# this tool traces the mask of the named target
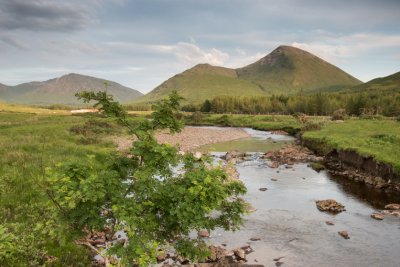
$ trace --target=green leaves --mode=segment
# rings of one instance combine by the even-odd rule
[[[146,266],[155,261],[157,247],[165,245],[174,246],[181,255],[193,259],[203,259],[209,254],[206,244],[201,240],[190,238],[189,233],[194,230],[205,229],[212,230],[219,226],[227,230],[239,228],[241,221],[241,216],[245,211],[245,202],[238,197],[247,191],[241,182],[229,180],[226,174],[221,168],[212,166],[210,159],[203,158],[199,161],[190,154],[183,156],[177,153],[178,148],[165,144],[159,144],[154,137],[155,131],[165,129],[173,133],[182,130],[183,124],[179,119],[179,102],[182,98],[174,92],[166,99],[155,105],[150,120],[142,122],[136,127],[130,125],[127,114],[117,102],[113,102],[112,97],[103,92],[83,92],[78,95],[87,102],[95,99],[96,105],[105,115],[115,117],[117,121],[131,130],[138,139],[132,144],[130,159],[113,155],[108,158],[106,162],[100,162],[91,156],[78,162],[68,162],[61,164],[55,169],[48,169],[46,173],[45,188],[50,201],[55,207],[55,219],[65,232],[72,232],[101,230],[107,232],[107,241],[110,247],[107,254],[118,256],[122,265],[127,266],[137,265]],[[116,230],[123,230],[129,240],[114,242],[113,237]]]

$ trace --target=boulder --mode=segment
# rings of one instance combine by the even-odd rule
[[[399,204],[391,203],[393,204],[389,204],[385,206],[385,209],[390,210],[400,210],[400,204]]]
[[[345,206],[332,199],[328,199],[326,200],[317,200],[316,203],[317,208],[321,211],[325,211],[334,213],[338,213],[344,211],[345,211]]]
[[[234,151],[227,152],[225,156],[225,160],[228,161],[235,159],[242,158],[246,157],[245,156],[245,153],[240,152],[237,150],[232,150]]]

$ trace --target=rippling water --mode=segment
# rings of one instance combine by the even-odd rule
[[[387,217],[382,221],[375,220],[370,217],[372,213],[382,208],[386,204],[393,202],[400,202],[400,195],[389,195],[349,180],[344,177],[334,177],[323,171],[319,173],[304,164],[297,164],[290,168],[283,166],[276,169],[268,167],[260,157],[260,153],[254,153],[244,161],[236,165],[240,174],[240,178],[245,184],[248,190],[245,198],[256,210],[245,218],[245,223],[241,230],[234,233],[217,230],[211,233],[210,243],[219,244],[226,244],[229,249],[248,244],[256,251],[248,255],[249,263],[257,262],[269,266],[275,266],[274,258],[283,257],[280,261],[286,266],[400,266],[400,218],[392,217]],[[316,208],[315,200],[333,198],[346,206],[346,211],[335,215],[321,212]],[[265,142],[279,146],[290,141],[287,136],[271,136],[264,138],[267,134],[256,130],[252,134],[254,142]],[[336,233],[342,230],[349,231],[350,239],[346,240]],[[232,142],[228,142],[230,146],[222,144],[216,148],[226,147],[230,150],[236,149]],[[328,220],[336,224],[330,227],[324,223]],[[263,192],[258,189],[262,187],[268,187],[267,191]],[[260,238],[260,241],[250,241],[251,237]],[[216,157],[222,153],[215,153]],[[248,142],[250,140],[238,140]]]

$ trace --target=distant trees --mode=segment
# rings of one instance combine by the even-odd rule
[[[311,95],[307,95],[301,94],[288,96],[282,95],[241,97],[235,96],[218,96],[211,100],[206,100],[196,108],[193,105],[189,106],[195,110],[199,110],[203,112],[224,113],[261,114],[275,113],[280,114],[285,114],[304,113],[310,115],[333,115],[337,110],[341,110],[347,114],[358,116],[365,114],[370,115],[375,115],[396,116],[400,115],[400,91],[376,91],[372,92],[351,92],[329,93],[319,93]]]

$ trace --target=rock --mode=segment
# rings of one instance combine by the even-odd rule
[[[344,231],[339,231],[338,234],[342,236],[342,237],[346,239],[350,239],[348,232],[343,230]]]
[[[283,257],[284,259],[284,256],[280,256],[282,257],[274,258],[273,261],[280,261]]]
[[[248,245],[246,246],[241,247],[241,248],[245,253],[246,255],[251,253],[255,251],[250,247],[252,246]]]
[[[321,211],[326,211],[330,212],[337,213],[344,211],[345,211],[345,207],[343,205],[332,199],[328,199],[326,200],[317,200],[316,203],[317,208]]]
[[[325,221],[326,225],[330,225],[330,226],[334,225],[334,222],[330,221]]]
[[[261,238],[253,237],[249,239],[252,241],[257,241],[261,240]]]
[[[371,217],[377,220],[383,220],[384,219],[384,215],[380,213],[375,213],[371,214]]]
[[[158,262],[161,262],[165,260],[167,256],[166,252],[162,250],[158,251],[157,252],[156,258]]]
[[[198,151],[196,152],[192,155],[196,158],[194,159],[200,160],[202,156],[202,153]]]
[[[385,206],[385,209],[390,210],[400,210],[400,204],[396,204],[392,203],[393,204],[389,204]]]
[[[315,162],[314,162],[312,163],[311,164],[311,168],[316,171],[319,172],[320,172],[320,171],[325,169],[325,166],[319,163]]]
[[[279,261],[275,263],[276,266],[280,266],[284,264],[283,262],[279,262]]]
[[[203,229],[198,232],[198,236],[204,238],[208,238],[210,235],[208,231],[209,230]]]
[[[273,178],[271,178],[271,181],[279,181],[277,179]]]
[[[227,152],[225,156],[225,160],[228,161],[233,160],[231,159],[243,158],[245,157],[245,153],[240,152],[237,150],[232,150],[234,151]]]
[[[384,210],[383,209],[382,214],[386,215],[390,215],[398,217],[400,217],[400,210]]]
[[[235,256],[240,260],[245,260],[246,257],[245,252],[243,249],[236,249],[233,251]]]
[[[265,188],[259,188],[259,191],[267,191],[269,189]]]

